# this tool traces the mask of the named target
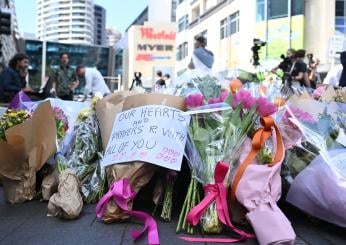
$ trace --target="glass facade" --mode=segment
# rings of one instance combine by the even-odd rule
[[[108,47],[92,46],[72,44],[68,44],[51,42],[47,42],[46,61],[46,75],[52,75],[54,69],[58,68],[60,63],[59,56],[61,52],[66,52],[69,54],[71,67],[75,68],[77,65],[82,64],[88,67],[96,67],[100,71],[103,76],[107,76],[108,70],[109,58],[110,49]],[[34,89],[38,89],[41,83],[42,50],[42,42],[35,40],[25,40],[25,53],[29,56],[30,62],[30,67],[29,71],[30,79],[30,84]]]
[[[346,15],[345,17],[346,11],[346,0],[336,0],[335,11],[335,16],[336,14],[335,21],[335,27],[336,31],[343,33],[346,33]]]
[[[267,19],[269,20],[274,19],[280,18],[289,16],[288,15],[288,11],[289,1],[291,4],[291,15],[293,16],[300,15],[304,14],[304,7],[305,1],[303,0],[257,0],[256,5],[256,21],[263,21]],[[267,14],[268,16],[266,18],[266,11],[267,9]]]

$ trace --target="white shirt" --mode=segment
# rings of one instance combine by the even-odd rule
[[[343,69],[343,66],[340,64],[331,68],[324,80],[323,83],[324,84],[333,85],[331,86],[338,87],[339,85],[339,83]]]
[[[102,75],[98,70],[91,68],[85,68],[85,81],[86,79],[85,91],[94,93],[99,92],[103,94],[110,93],[110,91],[107,85],[106,84],[104,79]]]

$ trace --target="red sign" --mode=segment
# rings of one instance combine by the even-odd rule
[[[141,29],[140,27],[141,33],[141,38],[144,39],[162,40],[175,40],[176,36],[176,32],[172,31],[168,33],[164,30],[159,32],[154,32],[154,29],[151,27],[142,27]]]
[[[136,59],[136,61],[146,61],[163,60],[170,60],[171,58],[171,57],[166,55],[166,56],[161,55],[147,54],[137,54]]]

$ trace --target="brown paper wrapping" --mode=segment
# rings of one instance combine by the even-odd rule
[[[58,172],[55,170],[50,174],[44,177],[41,187],[42,191],[42,199],[45,201],[49,201],[50,197],[55,193],[58,191],[58,182],[59,184],[58,176]]]
[[[113,94],[106,97],[97,103],[96,108],[96,114],[99,120],[103,147],[106,149],[112,129],[116,114],[122,111],[125,111],[129,109],[146,105],[164,105],[173,107],[179,109],[184,110],[185,108],[184,98],[169,95],[153,94],[136,94],[132,92],[125,91]],[[113,182],[124,178],[128,178],[133,190],[137,192],[148,183],[159,167],[151,164],[137,161],[138,162],[132,162],[112,165],[106,168],[107,177],[109,186]],[[108,223],[111,222],[120,222],[129,218],[129,216],[121,212],[113,202],[109,202],[104,217],[104,221]],[[132,209],[133,202],[129,202],[129,209]]]
[[[55,154],[56,148],[56,131],[54,115],[51,107],[50,102],[45,102],[38,106],[32,117],[23,123],[15,126],[5,131],[7,142],[0,140],[0,176],[3,182],[6,199],[11,203],[18,203],[33,199],[35,195],[36,173],[41,168],[51,155]]]
[[[80,193],[80,184],[79,180],[74,171],[70,169],[65,169],[59,176],[59,181],[58,192],[51,196],[49,200],[48,207],[48,215],[52,216],[56,216],[65,219],[74,219],[78,218],[82,210],[83,206],[83,201],[82,197]]]

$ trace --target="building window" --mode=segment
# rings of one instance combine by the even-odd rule
[[[288,1],[286,0],[269,0],[268,3],[268,19],[273,19],[283,17],[287,17],[288,15]]]
[[[335,12],[336,16],[335,21],[335,27],[336,31],[343,33],[346,33],[346,15],[345,17],[346,11],[346,0],[338,0],[336,1]]]
[[[304,14],[304,5],[305,1],[303,0],[292,0],[291,11],[291,15],[295,16],[296,15],[300,15]]]
[[[176,16],[177,2],[176,0],[172,0],[171,15],[171,22],[176,22]]]
[[[341,17],[343,17],[345,12],[344,10],[345,8],[345,1],[343,0],[337,0],[336,3],[335,11],[336,15],[336,16]]]
[[[228,35],[228,18],[223,19],[220,23],[220,38],[223,39],[227,37]]]
[[[178,32],[180,32],[184,30],[188,27],[188,15],[187,15],[183,16],[183,17],[179,19],[178,26]]]
[[[195,36],[194,39],[196,39],[201,36],[207,39],[207,30],[204,30],[204,31]]]
[[[200,16],[200,6],[199,5],[193,9],[192,10],[192,21],[193,21],[199,18]]]
[[[188,44],[189,43],[186,42],[182,43],[182,44],[178,46],[177,51],[177,59],[178,61],[182,60],[186,57],[188,56]]]
[[[257,0],[256,9],[256,20],[259,21],[264,21],[265,19],[265,0]]]
[[[177,0],[178,4],[180,4],[185,1],[183,0]]]
[[[235,13],[230,16],[230,35],[231,35],[235,33],[239,32],[239,11]]]

